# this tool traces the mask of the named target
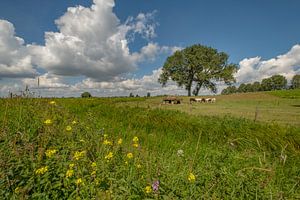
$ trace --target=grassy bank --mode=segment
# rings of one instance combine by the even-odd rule
[[[54,103],[47,99],[0,99],[0,126],[1,130],[0,147],[0,195],[7,199],[56,199],[60,198],[103,199],[226,199],[293,199],[300,198],[299,186],[300,178],[300,129],[296,127],[265,123],[229,116],[211,116],[201,117],[177,110],[170,110],[160,107],[148,107],[148,100],[137,98],[133,103],[131,98],[109,98],[105,99],[55,99]]]

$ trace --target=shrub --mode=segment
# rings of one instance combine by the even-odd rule
[[[92,97],[90,93],[89,92],[85,92],[81,94],[81,97],[84,98],[88,98]]]

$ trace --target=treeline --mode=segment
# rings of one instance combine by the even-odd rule
[[[291,84],[289,87],[287,84],[287,80],[284,76],[280,75],[273,75],[272,77],[263,79],[261,82],[256,81],[256,82],[247,84],[243,83],[238,87],[234,86],[230,86],[222,90],[221,94],[227,95],[225,94],[240,93],[250,92],[267,91],[276,90],[289,89],[293,89],[300,88],[300,74],[296,74],[292,79]]]

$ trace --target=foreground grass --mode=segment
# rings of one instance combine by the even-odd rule
[[[199,117],[172,110],[143,108],[129,105],[142,103],[144,99],[135,99],[134,103],[126,103],[132,99],[56,99],[54,104],[49,104],[50,100],[44,99],[0,99],[0,159],[0,195],[5,199],[128,199],[293,199],[300,198],[299,186],[300,178],[300,129],[296,127],[271,124],[255,123],[246,119],[229,117]],[[46,119],[51,119],[51,123],[45,124]]]

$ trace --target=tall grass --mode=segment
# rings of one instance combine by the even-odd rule
[[[0,195],[5,199],[94,199],[229,199],[293,199],[300,198],[299,186],[300,160],[300,129],[296,127],[273,124],[256,123],[242,118],[224,117],[207,117],[193,116],[177,111],[120,106],[119,102],[131,101],[130,97],[112,99],[55,99],[56,105],[49,104],[50,100],[46,99],[0,99],[0,126],[1,130],[0,147]],[[159,181],[159,190],[153,190],[152,185],[155,181]],[[138,148],[134,146],[133,137],[138,137]],[[51,157],[47,156],[48,150],[57,150]],[[44,123],[46,119],[51,119],[53,123],[49,126]],[[47,167],[47,171],[43,173],[38,173],[43,167]],[[77,161],[75,155],[83,152]],[[195,181],[190,179],[191,172],[195,177]],[[128,158],[128,153],[132,153],[134,158]],[[66,130],[67,125],[72,127],[71,131]],[[119,139],[123,139],[122,144],[118,144]],[[108,159],[110,152],[114,155]],[[74,163],[74,167],[69,166]]]

